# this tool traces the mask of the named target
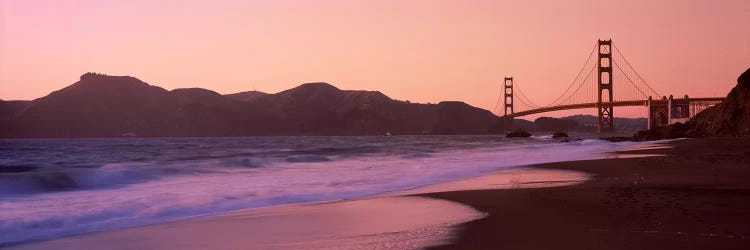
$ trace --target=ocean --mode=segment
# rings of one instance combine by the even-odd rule
[[[42,139],[0,140],[0,244],[37,240],[150,224],[183,218],[268,206],[363,198],[450,181],[474,177],[498,170],[531,164],[601,158],[609,152],[638,144],[633,142],[615,143],[592,139],[560,143],[546,135],[522,139],[491,135],[472,136],[413,136],[189,138],[109,139]],[[596,137],[589,134],[580,134],[575,137]]]

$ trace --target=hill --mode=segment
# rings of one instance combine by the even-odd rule
[[[540,117],[532,121],[517,119],[514,122],[514,126],[523,130],[535,132],[555,132],[559,131],[568,132],[595,132],[597,129],[596,121],[597,117],[590,115],[575,115],[560,118],[544,117]],[[647,128],[647,118],[616,118],[614,119],[616,130],[620,133],[633,133]]]
[[[224,95],[224,96],[235,100],[248,102],[246,101],[252,101],[256,100],[261,97],[268,95],[268,94],[263,92],[257,91],[244,91],[246,92],[241,92],[237,93]]]
[[[436,104],[418,104],[394,100],[377,91],[341,90],[327,83],[309,83],[274,94],[250,91],[227,95],[221,95],[210,90],[198,88],[167,90],[146,83],[134,77],[88,73],[81,76],[79,81],[67,87],[32,101],[0,101],[0,138],[21,138],[118,137],[238,136],[279,135],[380,135],[390,132],[394,134],[478,134],[499,132],[499,118],[488,111],[460,102],[443,102]]]

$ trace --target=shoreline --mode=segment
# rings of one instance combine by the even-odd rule
[[[4,245],[48,239],[56,239],[96,232],[109,231],[206,215],[284,204],[348,200],[382,196],[394,191],[418,188],[448,181],[477,177],[508,167],[546,162],[600,158],[602,152],[615,150],[635,144],[619,144],[593,140],[585,140],[568,143],[555,143],[550,140],[500,140],[494,145],[486,145],[499,140],[493,137],[440,140],[431,139],[421,140],[401,139],[388,143],[366,140],[364,147],[347,148],[344,143],[359,143],[363,141],[310,141],[315,147],[274,156],[274,152],[282,149],[287,141],[274,142],[270,150],[263,149],[261,154],[234,156],[233,150],[240,150],[233,141],[209,147],[211,152],[222,151],[216,158],[185,161],[181,158],[200,156],[204,154],[188,148],[195,142],[145,142],[137,147],[155,145],[170,149],[189,147],[181,153],[161,158],[165,163],[117,163],[112,166],[82,169],[66,168],[61,177],[72,178],[66,185],[76,186],[80,183],[87,187],[71,192],[49,192],[39,196],[23,196],[2,205],[10,212],[2,214],[3,226],[0,238]],[[73,144],[93,150],[84,156],[97,156],[122,147],[117,143],[104,143],[114,147],[102,147],[97,144]],[[38,175],[54,179],[60,177],[45,172],[37,173],[32,171],[17,178]],[[46,179],[22,179],[21,185],[27,180],[34,185],[46,185]],[[145,152],[160,154],[160,147],[149,147]],[[364,157],[345,157],[348,153],[365,152]],[[31,162],[46,157],[38,157],[27,152],[27,157]],[[110,182],[125,184],[113,189],[108,188]],[[181,174],[193,171],[207,171],[209,174]],[[404,151],[387,154],[377,152],[390,152],[403,146]],[[130,150],[125,143],[125,151]]]
[[[423,248],[443,243],[453,237],[454,231],[450,230],[451,225],[480,218],[486,215],[467,206],[454,202],[439,199],[411,196],[394,196],[346,201],[285,205],[244,210],[214,215],[204,216],[130,228],[92,233],[75,236],[8,246],[8,249],[207,249],[368,249],[376,248],[407,249]],[[382,220],[382,216],[388,215],[389,220]]]
[[[677,155],[683,155],[697,144],[703,144],[703,139],[671,141],[613,152],[614,157],[593,160],[547,163],[497,171],[478,177],[434,185],[389,195],[350,200],[290,205],[244,210],[220,214],[203,216],[132,228],[92,233],[63,238],[6,245],[11,248],[59,248],[59,242],[80,246],[96,247],[90,242],[98,242],[103,245],[123,242],[121,238],[142,235],[145,230],[178,224],[191,225],[207,225],[202,221],[245,213],[253,213],[259,210],[277,210],[292,207],[324,207],[383,199],[372,204],[388,203],[388,198],[427,198],[434,201],[443,201],[467,207],[488,216],[476,220],[455,224],[446,225],[441,231],[442,239],[433,238],[430,244],[423,241],[420,247],[433,246],[437,242],[443,243],[429,249],[481,249],[505,247],[512,249],[559,248],[566,249],[593,248],[597,249],[644,248],[662,249],[670,247],[671,237],[693,238],[697,237],[730,238],[729,243],[719,240],[701,240],[713,247],[715,241],[721,241],[725,249],[744,248],[749,245],[746,237],[749,229],[735,223],[730,226],[729,234],[720,234],[687,225],[692,231],[662,230],[652,225],[644,229],[637,226],[647,222],[653,222],[654,216],[638,217],[647,213],[666,209],[682,212],[685,207],[660,207],[656,205],[639,206],[630,204],[643,199],[654,200],[653,194],[641,197],[638,187],[647,184],[663,184],[664,179],[656,181],[650,173],[645,172],[637,176],[628,176],[657,164],[669,165],[670,159]],[[533,174],[528,184],[525,177],[515,181],[521,185],[513,187],[514,176],[528,172],[570,173],[575,175],[557,175],[557,179],[567,179],[560,183],[555,178],[537,181],[550,186],[536,188]],[[740,212],[740,222],[747,222],[750,226],[750,200],[739,198],[740,204],[733,207],[745,208],[748,212]],[[732,141],[745,148],[732,152],[739,152],[740,161],[750,162],[750,145],[745,145],[741,142]],[[191,237],[216,241],[216,234],[206,234]],[[626,217],[636,223],[612,226],[611,222],[623,222]],[[691,245],[675,245],[674,249],[683,249],[687,246],[692,246],[694,240],[687,240]],[[568,209],[580,207],[589,212],[577,213]],[[742,188],[748,188],[746,177],[738,182]],[[575,236],[594,239],[570,242]],[[650,243],[633,245],[631,241],[639,242],[645,239]],[[584,231],[571,225],[577,224],[585,225]],[[637,157],[643,155],[668,155],[660,157]],[[368,206],[356,206],[356,210],[366,210]],[[628,165],[635,166],[636,171],[628,171]],[[682,184],[678,182],[669,184],[675,188]],[[591,216],[581,217],[581,214],[591,214],[595,220],[591,221]],[[233,224],[231,219],[218,224]],[[641,181],[640,185],[629,183],[634,180]],[[651,239],[652,234],[659,236],[660,240]],[[105,240],[101,235],[110,235],[109,240]],[[368,218],[367,214],[360,214],[359,218]],[[505,189],[492,189],[499,186],[506,186]],[[609,196],[615,196],[614,200],[605,200]],[[410,209],[398,209],[399,214]],[[385,216],[386,212],[378,212],[378,216]],[[602,163],[606,164],[607,171],[603,171]],[[607,219],[608,215],[621,216]],[[746,167],[743,173],[748,177]],[[616,207],[623,204],[629,205],[624,207]],[[666,201],[669,205],[675,201]]]
[[[118,249],[150,248],[173,249],[190,249],[194,246],[209,246],[214,249],[232,249],[226,242],[258,247],[276,249],[295,249],[299,247],[315,249],[351,249],[343,246],[352,246],[358,249],[367,249],[371,246],[385,246],[392,249],[418,249],[446,244],[456,237],[456,225],[481,218],[487,215],[459,202],[425,197],[424,193],[482,189],[509,189],[551,187],[583,182],[590,178],[586,174],[576,171],[546,170],[523,167],[515,167],[488,173],[482,176],[425,186],[409,190],[391,192],[350,200],[316,202],[280,205],[198,216],[133,227],[94,232],[51,239],[12,243],[1,246],[11,249],[67,249],[113,247],[107,245],[116,243]],[[223,234],[196,234],[197,228],[214,228]],[[339,225],[342,218],[356,218],[356,225]],[[305,235],[322,235],[324,239],[299,237],[299,230],[306,231]],[[326,225],[314,230],[309,227],[322,223],[321,219],[338,225]],[[269,237],[268,227],[277,241],[268,241],[263,238]],[[189,235],[189,240],[177,241],[178,235]],[[267,220],[261,229],[254,222]],[[372,222],[380,218],[389,218],[384,222]],[[284,228],[298,228],[290,232]],[[372,235],[386,235],[374,239]],[[371,218],[374,213],[379,218]],[[250,242],[246,238],[257,239]],[[289,214],[295,214],[291,220]],[[238,225],[243,225],[241,230]]]
[[[503,190],[476,190],[423,194],[423,196],[459,202],[486,213],[487,217],[459,225],[459,237],[450,244],[430,249],[748,249],[750,245],[750,142],[741,138],[716,138],[681,140],[665,142],[669,147],[622,151],[617,154],[664,154],[664,157],[624,158],[541,164],[532,167],[542,169],[583,171],[594,176],[590,180],[576,185],[547,188]]]

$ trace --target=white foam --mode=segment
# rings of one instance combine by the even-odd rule
[[[551,162],[581,160],[599,158],[605,152],[636,144],[631,142],[613,143],[596,140],[585,140],[568,143],[553,143],[529,145],[516,145],[498,144],[498,147],[433,153],[411,157],[387,155],[341,158],[325,161],[275,162],[261,168],[227,168],[221,171],[171,175],[146,182],[136,183],[101,189],[47,193],[30,196],[3,198],[0,202],[0,243],[40,239],[147,224],[179,218],[275,205],[360,198],[385,192],[410,189],[427,185],[477,176],[509,167]],[[102,179],[120,178],[121,169],[117,165],[104,169],[114,171]]]
[[[255,249],[419,249],[443,244],[454,236],[452,226],[481,218],[487,215],[468,206],[449,201],[419,197],[388,197],[340,202],[279,206],[246,210],[214,216],[197,218],[135,228],[107,232],[80,237],[74,237],[22,245],[18,249],[204,249],[208,246],[212,249],[236,249],[240,248]]]

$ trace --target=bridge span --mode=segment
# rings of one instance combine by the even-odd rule
[[[512,77],[505,77],[503,86],[504,92],[501,96],[504,104],[504,113],[502,117],[506,119],[506,130],[512,129],[512,118],[555,111],[593,108],[598,111],[597,124],[598,132],[609,132],[614,131],[614,107],[637,106],[647,107],[648,127],[652,128],[664,126],[678,122],[685,122],[703,110],[723,101],[726,97],[703,97],[693,98],[686,96],[682,98],[667,97],[657,98],[660,96],[634,69],[611,40],[599,40],[576,77],[567,89],[553,102],[544,106],[537,105],[529,99]],[[614,92],[614,79],[627,83],[618,86],[618,92]],[[596,70],[596,77],[591,77]]]

